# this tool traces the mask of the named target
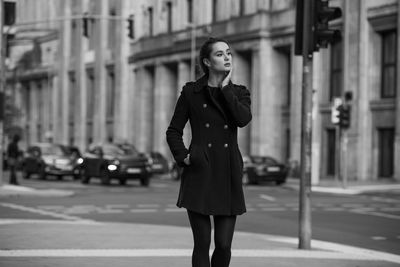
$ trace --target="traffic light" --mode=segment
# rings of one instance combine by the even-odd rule
[[[132,15],[131,14],[127,20],[128,24],[128,36],[132,39],[134,39],[134,16]]]
[[[337,97],[333,99],[333,104],[331,108],[331,120],[332,124],[339,124],[340,122],[340,110],[342,106],[342,99],[338,97]]]
[[[87,12],[86,11],[83,15],[82,22],[83,32],[83,36],[88,37],[89,37],[89,16]]]
[[[312,5],[311,3],[313,22],[312,31],[310,43],[313,51],[317,51],[321,48],[327,48],[328,44],[337,41],[341,40],[341,34],[340,30],[331,29],[329,26],[329,21],[342,17],[342,12],[341,8],[337,7],[329,7],[329,0],[318,0],[314,1],[312,0]]]
[[[350,126],[350,106],[348,105],[341,105],[339,112],[340,113],[339,118],[340,122],[339,124],[341,128],[349,128]]]

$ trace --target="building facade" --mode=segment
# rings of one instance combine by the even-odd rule
[[[234,65],[233,81],[248,87],[252,95],[253,121],[246,127],[239,130],[239,143],[243,154],[270,155],[281,161],[291,163],[293,175],[300,161],[302,58],[294,55],[295,0],[203,0],[154,0],[150,1],[106,0],[54,0],[28,1],[17,1],[17,23],[48,18],[49,28],[56,30],[31,39],[25,47],[17,36],[23,36],[18,30],[12,43],[13,73],[9,72],[9,86],[23,115],[15,122],[24,129],[24,138],[27,143],[46,140],[77,145],[83,150],[91,142],[124,141],[132,143],[142,152],[158,151],[171,158],[165,139],[165,133],[179,93],[186,82],[202,74],[194,57],[202,43],[211,35],[226,39],[233,49]],[[337,128],[331,121],[331,110],[333,99],[351,91],[351,124],[349,129],[343,131],[340,141],[340,175],[349,180],[362,181],[382,179],[400,179],[400,166],[394,163],[400,160],[400,110],[396,108],[399,104],[400,86],[397,80],[400,76],[399,63],[399,0],[331,0],[329,5],[342,7],[343,17],[333,22],[333,26],[342,31],[343,39],[314,54],[312,180],[315,185],[322,179],[334,179],[338,172],[336,158],[338,145]],[[21,57],[29,51],[38,58],[37,63],[21,68]],[[190,125],[185,130],[185,143],[190,143]]]

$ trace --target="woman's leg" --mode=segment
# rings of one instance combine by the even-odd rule
[[[211,267],[228,267],[230,262],[231,256],[231,247],[235,226],[236,220],[236,216],[214,216],[214,235],[215,249],[212,256],[211,263]]]
[[[188,210],[188,215],[192,231],[193,232],[194,246],[192,257],[192,267],[210,267],[209,251],[210,247],[211,237],[211,225],[210,216],[201,214]]]

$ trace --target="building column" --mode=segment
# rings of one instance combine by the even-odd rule
[[[400,26],[400,5],[398,5],[397,14],[397,69],[397,80],[396,105],[397,109],[396,110],[396,116],[395,114],[396,120],[395,130],[394,161],[395,163],[400,162],[400,107],[400,93],[400,78],[399,80],[400,74],[400,30],[399,32]],[[400,164],[394,164],[394,178],[398,181],[400,181]]]
[[[134,128],[139,130],[137,130],[138,135],[136,139],[137,148],[142,152],[148,152],[152,150],[153,134],[154,107],[153,102],[154,78],[154,67],[143,67],[138,70],[139,80],[140,87],[139,87],[136,95],[138,96],[137,98],[140,118],[136,122],[138,128]]]
[[[185,61],[180,61],[178,64],[178,79],[177,77],[178,83],[176,95],[174,99],[174,105],[176,104],[178,97],[179,97],[184,85],[189,81],[190,81],[190,63]],[[185,127],[183,133],[183,140],[186,147],[189,147],[191,140],[192,137],[190,123],[188,122]],[[171,158],[172,160],[172,155],[169,153],[167,153]],[[170,119],[172,118],[173,112],[172,110],[171,114]]]
[[[47,142],[51,140],[49,140],[50,134],[51,114],[51,106],[50,108],[51,103],[49,100],[51,97],[51,88],[49,85],[49,80],[47,79],[42,83],[43,97],[43,121],[42,128],[43,136],[43,140]]]
[[[70,56],[71,24],[70,20],[64,20],[61,23],[62,25],[61,29],[59,46],[60,48],[59,58],[60,62],[59,77],[58,83],[61,93],[60,103],[61,113],[60,117],[56,116],[58,120],[58,124],[53,126],[61,129],[57,133],[55,141],[65,144],[69,144],[69,117],[68,119],[69,111],[69,78],[68,73],[70,60]],[[63,6],[62,10],[63,16],[68,17],[71,15],[71,4],[69,0],[67,0],[62,2]]]
[[[346,169],[347,176],[349,180],[363,180],[374,179],[371,174],[373,173],[373,164],[377,164],[372,159],[372,142],[374,129],[372,129],[372,121],[369,102],[370,104],[371,94],[370,90],[366,90],[368,87],[368,79],[367,75],[368,69],[368,27],[365,1],[358,0],[344,2],[344,66],[343,70],[344,76],[344,87],[346,91],[351,91],[353,94],[351,121],[352,124],[347,133],[348,138],[346,162],[342,167]]]
[[[275,66],[277,58],[269,40],[265,39],[261,39],[259,45],[259,49],[253,51],[252,70],[252,88],[253,86],[252,103],[253,119],[251,131],[251,137],[252,141],[251,148],[251,153],[257,155],[269,155],[277,158],[281,158],[282,151],[281,147],[282,133],[282,125],[281,121],[282,111],[282,101],[278,84],[274,82],[279,72]]]
[[[302,123],[301,119],[302,101],[302,92],[301,88],[302,80],[302,69],[303,62],[302,57],[294,55],[294,43],[291,50],[292,64],[291,71],[292,75],[291,86],[290,112],[290,160],[293,167],[296,166],[300,167],[301,155],[301,129]]]
[[[253,90],[251,83],[251,67],[249,63],[244,56],[239,53],[235,53],[234,60],[233,78],[233,82],[237,84],[245,85],[251,94]],[[238,141],[240,149],[243,155],[250,155],[250,135],[251,123],[243,128],[239,128],[238,133]]]
[[[118,21],[116,24],[116,29],[117,33],[116,35],[115,58],[115,90],[114,131],[114,139],[118,141],[127,140],[129,128],[128,125],[128,121],[131,116],[129,112],[129,102],[127,101],[129,98],[129,91],[135,84],[129,82],[129,64],[126,56],[129,55],[129,49],[130,41],[127,30],[127,21],[123,19]],[[129,10],[127,1],[118,1],[117,15],[127,18],[129,15]]]
[[[52,78],[52,88],[53,88],[51,96],[52,96],[52,116],[51,120],[52,122],[51,127],[52,137],[52,141],[56,143],[61,141],[61,139],[62,131],[60,125],[61,119],[61,110],[62,108],[60,104],[61,102],[61,89],[58,85],[59,85],[59,77],[58,75],[54,75]]]
[[[167,155],[169,150],[166,142],[166,138],[165,134],[171,118],[174,108],[175,101],[176,97],[176,90],[177,84],[176,73],[169,67],[163,64],[158,64],[155,69],[155,76],[154,99],[154,122],[153,131],[154,129],[153,138],[153,150],[161,152],[163,155]]]
[[[30,143],[38,142],[38,135],[37,126],[39,113],[38,102],[38,96],[37,85],[35,80],[31,80],[29,83],[29,90],[30,98],[29,96],[30,102],[30,121],[28,122],[30,131],[29,136]]]
[[[105,142],[107,139],[107,130],[106,115],[107,101],[106,82],[107,72],[105,64],[106,63],[105,59],[106,55],[105,54],[107,50],[107,19],[97,19],[95,25],[96,28],[95,33],[96,44],[95,45],[95,65],[94,69],[95,85],[95,90],[94,94],[95,98],[95,109],[93,121],[94,137],[94,142]],[[100,1],[96,1],[96,12],[103,17],[108,16],[108,8],[107,1],[102,0]]]

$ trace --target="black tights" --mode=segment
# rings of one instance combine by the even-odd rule
[[[201,214],[188,210],[189,219],[193,234],[194,242],[194,247],[192,257],[192,267],[210,267],[209,251],[211,239],[211,223],[210,216]],[[231,247],[235,225],[236,220],[236,216],[218,216],[214,216],[214,235],[215,249],[211,258],[211,267],[228,267],[231,259]]]

